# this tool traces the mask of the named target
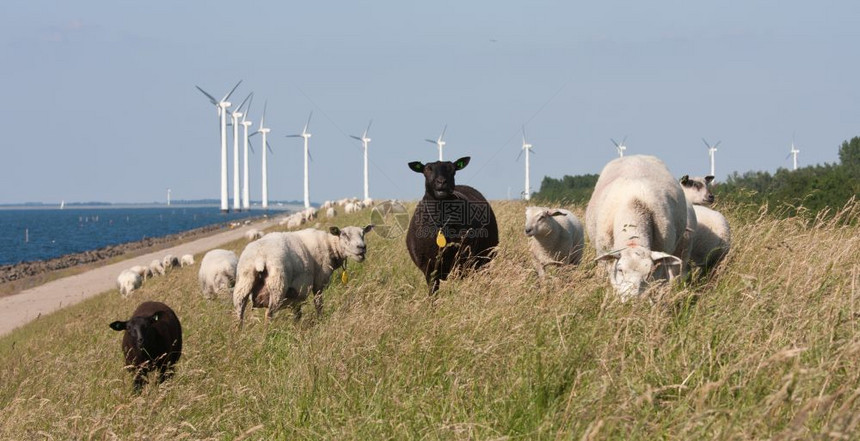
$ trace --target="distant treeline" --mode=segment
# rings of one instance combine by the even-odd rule
[[[739,203],[757,206],[767,204],[771,207],[779,208],[786,207],[781,211],[788,215],[794,215],[801,206],[806,210],[814,214],[827,207],[839,209],[849,200],[860,193],[860,137],[855,137],[848,141],[843,142],[839,149],[839,163],[808,166],[795,171],[781,168],[772,175],[768,172],[751,171],[740,174],[736,171],[730,175],[726,182],[715,185],[714,193],[719,197]],[[548,202],[587,204],[599,175],[594,174],[588,175],[566,176],[560,179],[546,177],[542,180],[540,191],[533,195],[536,199]]]

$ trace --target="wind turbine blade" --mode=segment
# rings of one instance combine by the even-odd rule
[[[706,138],[701,138],[703,142],[709,150],[711,148],[710,144],[704,139]]]
[[[447,123],[443,128],[443,129],[439,137],[439,141],[441,141],[443,138],[447,129]]]
[[[610,138],[611,142],[616,146],[617,149],[619,146],[618,142],[617,142],[612,138]]]
[[[313,157],[311,153],[310,149],[308,149],[308,156],[311,161],[314,161]]]
[[[721,143],[721,141],[718,141],[713,147],[715,150]]]
[[[251,152],[251,153],[255,154],[255,148],[254,150],[253,145],[250,140],[250,136],[249,135],[248,145]]]
[[[372,122],[373,124],[373,119],[371,119],[365,131],[364,130],[363,138],[366,138],[370,128],[371,128]]]
[[[240,112],[243,107],[250,98],[252,97],[253,93],[252,91],[241,103],[236,109],[235,111],[238,112]]]
[[[626,141],[627,137],[628,139],[628,134],[627,136],[626,134],[622,140],[621,145],[625,145]]]
[[[307,129],[309,125],[313,112],[312,110],[309,115],[308,119],[304,127],[303,132],[303,133],[307,133]]]
[[[250,138],[259,134],[261,132],[257,131],[252,133],[249,136],[249,144],[250,142]]]
[[[270,145],[267,140],[266,145],[266,147],[271,154],[275,154],[274,153]]]
[[[264,101],[264,108],[261,119],[260,126],[261,128],[265,127],[264,124],[265,116],[267,108],[267,101],[268,100]]]
[[[526,137],[525,128],[523,124],[522,128],[522,132],[523,144],[526,144]]]
[[[522,155],[522,154],[524,150],[525,149],[521,149],[516,159],[517,163],[518,161]]]
[[[248,105],[244,113],[243,112],[242,122],[246,122],[246,118],[249,114],[252,102],[253,102],[253,91],[249,96],[250,100],[248,101]]]
[[[298,134],[294,134],[292,135],[285,135],[285,137],[298,138],[302,137],[302,135]]]
[[[208,97],[210,101],[213,105],[217,105],[218,103],[218,101],[211,95],[198,86],[195,85],[196,88],[206,96]]]
[[[363,141],[362,138],[352,135],[348,135],[352,138],[360,141]]]
[[[424,140],[435,145],[436,144],[438,144],[438,141],[429,139],[426,139]]]
[[[221,101],[227,101],[232,94],[238,87],[241,84],[242,80],[240,80],[234,87]]]

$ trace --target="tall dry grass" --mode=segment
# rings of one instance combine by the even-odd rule
[[[859,438],[860,406],[858,273],[860,269],[860,204],[851,204],[830,217],[778,219],[764,210],[753,216],[735,206],[719,207],[732,223],[735,244],[726,261],[708,278],[657,290],[648,299],[621,304],[593,263],[593,249],[580,267],[554,269],[540,285],[531,266],[522,230],[524,204],[515,202],[494,203],[502,238],[498,258],[483,272],[444,284],[436,296],[428,299],[423,278],[410,261],[403,240],[369,235],[369,258],[364,264],[349,264],[350,282],[343,286],[337,277],[325,294],[325,313],[317,318],[310,304],[298,323],[284,310],[268,325],[256,309],[242,332],[237,332],[229,300],[207,301],[198,293],[196,265],[150,281],[128,301],[113,291],[41,319],[0,340],[0,439],[656,439],[760,439]],[[127,317],[139,301],[157,299],[172,306],[182,321],[186,346],[175,377],[164,384],[147,386],[139,397],[131,393],[131,376],[122,370],[120,335],[106,327],[110,321]],[[337,218],[337,225],[365,225],[368,213]],[[228,246],[240,253],[244,241]],[[581,216],[583,207],[568,207]]]

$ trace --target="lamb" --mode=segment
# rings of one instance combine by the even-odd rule
[[[177,363],[181,356],[182,348],[182,335],[181,326],[178,318],[172,309],[163,303],[148,301],[142,303],[137,307],[129,320],[125,321],[115,321],[109,324],[110,328],[116,331],[124,331],[122,343],[122,349],[126,363],[126,369],[134,373],[133,385],[135,392],[139,392],[147,381],[146,376],[151,371],[158,370],[159,374],[158,379],[159,384],[173,375],[173,365]]]
[[[526,210],[525,234],[529,237],[529,247],[533,257],[533,262],[540,278],[545,277],[545,267],[551,265],[580,264],[584,247],[584,236],[583,227],[579,219],[570,211],[563,209],[551,209],[543,207],[529,206]]]
[[[144,282],[149,278],[152,278],[153,274],[151,268],[147,266],[136,265],[128,269],[131,271],[136,273],[141,277]]]
[[[210,300],[215,299],[219,292],[229,291],[234,286],[236,279],[236,271],[238,259],[235,253],[231,251],[220,249],[213,249],[206,253],[201,262],[198,278],[203,296]]]
[[[261,238],[265,234],[261,231],[257,229],[252,228],[247,231],[246,230],[245,237],[247,240],[252,241]]]
[[[165,274],[165,270],[161,261],[157,259],[155,259],[150,262],[149,268],[153,276],[158,275],[163,275]]]
[[[193,255],[189,254],[184,254],[180,259],[180,264],[182,267],[195,265],[194,264],[194,259]]]
[[[713,194],[710,190],[710,186],[714,178],[715,177],[710,175],[703,177],[696,177],[690,178],[689,175],[685,175],[680,179],[680,183],[684,191],[686,197],[693,205],[710,205],[714,203],[715,198]]]
[[[127,269],[122,271],[117,278],[117,286],[121,295],[125,298],[141,287],[143,279],[138,273]]]
[[[689,209],[683,190],[662,161],[652,156],[633,155],[615,159],[607,164],[601,172],[586,211],[586,230],[598,254],[598,259],[608,271],[611,283],[623,301],[642,294],[651,279],[671,279],[686,272],[685,262],[689,259],[690,252],[688,228],[695,228],[695,219],[688,219],[688,212],[694,217],[694,211]]]
[[[413,262],[424,275],[431,295],[437,291],[441,280],[446,280],[454,269],[458,269],[462,275],[469,269],[477,270],[491,261],[499,241],[495,215],[489,203],[478,190],[468,186],[455,184],[455,173],[468,165],[471,157],[463,157],[453,162],[439,161],[425,164],[416,161],[408,164],[409,168],[415,172],[423,174],[425,179],[425,193],[415,210],[407,231],[406,244]]]
[[[695,205],[694,207],[698,223],[693,235],[692,242],[691,258],[692,262],[706,273],[718,265],[728,253],[731,245],[731,231],[727,220],[722,214],[705,206]]]
[[[311,228],[293,232],[271,233],[258,240],[247,245],[239,258],[236,284],[233,295],[233,302],[241,329],[245,309],[250,298],[254,307],[267,307],[266,318],[270,321],[275,312],[285,305],[291,306],[297,319],[301,317],[301,303],[312,293],[317,314],[321,314],[323,305],[322,292],[330,282],[331,275],[337,267],[345,267],[348,257],[360,263],[365,259],[367,250],[364,236],[374,226],[368,225],[362,228],[349,226],[342,229],[331,227],[327,232]]]
[[[179,267],[180,263],[178,258],[171,254],[167,254],[162,260],[162,264],[165,272],[170,269],[174,267]]]

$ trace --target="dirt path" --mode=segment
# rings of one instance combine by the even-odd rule
[[[172,254],[178,257],[184,254],[198,254],[241,238],[249,228],[265,229],[277,224],[273,219],[262,223],[257,223],[199,239],[172,247],[111,264],[76,275],[60,279],[26,290],[14,295],[0,298],[0,337],[19,327],[24,325],[44,314],[48,314],[67,306],[75,304],[85,299],[112,289],[116,289],[116,278],[121,271],[135,265],[148,265],[154,259],[160,259],[167,254]]]

